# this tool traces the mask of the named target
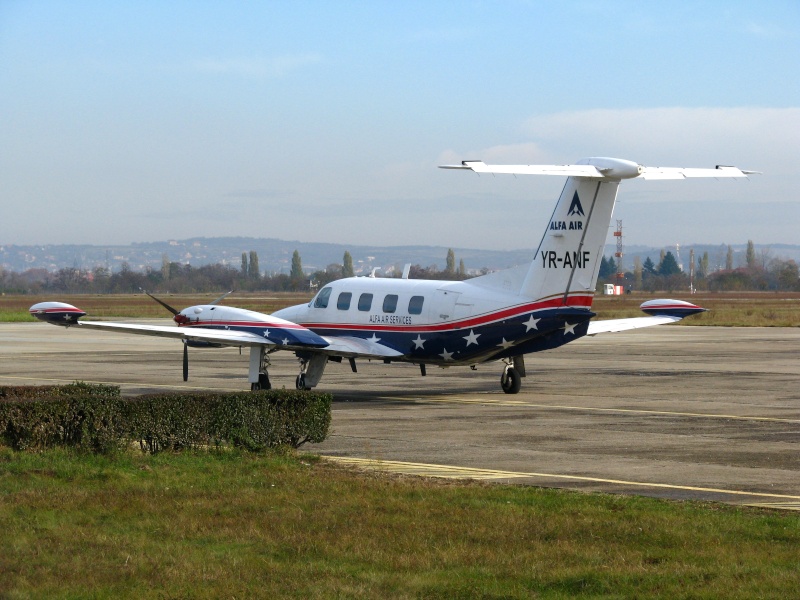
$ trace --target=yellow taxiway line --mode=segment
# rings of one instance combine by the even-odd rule
[[[535,478],[546,478],[637,487],[641,487],[700,492],[759,498],[769,498],[777,501],[752,504],[747,505],[795,510],[800,510],[800,496],[792,495],[713,488],[662,483],[644,482],[562,474],[531,472],[520,472],[398,461],[332,456],[323,456],[323,458],[337,463],[369,470],[380,470],[401,474],[456,479],[472,479],[489,480]],[[785,502],[778,502],[779,498]]]
[[[750,421],[756,421],[800,424],[800,419],[788,419],[784,418],[719,414],[672,411],[640,409],[610,408],[585,406],[557,405],[531,403],[520,400],[505,400],[454,398],[430,398],[408,397],[397,400],[410,401],[461,404],[482,404],[494,406],[511,406],[544,409],[596,412],[622,413],[665,416],[722,419]]]

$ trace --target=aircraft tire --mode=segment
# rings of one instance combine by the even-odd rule
[[[311,389],[312,388],[306,386],[305,383],[305,378],[304,374],[299,374],[296,379],[296,389],[306,391]]]
[[[501,387],[506,394],[515,394],[519,392],[521,388],[521,378],[517,372],[513,367],[507,367],[501,376]]]
[[[258,384],[260,390],[267,390],[271,389],[271,384],[267,373],[259,373],[259,380]]]

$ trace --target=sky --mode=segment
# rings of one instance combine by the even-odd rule
[[[341,2],[70,1],[0,0],[0,244],[123,244],[195,237],[248,236],[362,245],[429,245],[500,250],[536,247],[564,181],[558,177],[479,176],[471,172],[439,170],[436,166],[473,158],[500,164],[568,164],[587,156],[614,156],[649,166],[712,167],[719,163],[764,172],[747,180],[627,181],[622,183],[615,218],[622,219],[626,243],[658,246],[700,243],[800,244],[800,183],[800,1],[747,2],[469,1]]]

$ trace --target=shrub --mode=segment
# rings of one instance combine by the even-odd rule
[[[6,444],[17,450],[40,450],[55,446],[69,446],[93,452],[107,453],[136,440],[143,451],[154,453],[167,450],[230,445],[253,451],[287,445],[296,448],[308,442],[319,443],[326,438],[330,423],[331,396],[327,394],[281,390],[217,394],[207,393],[156,394],[130,398],[121,398],[118,387],[77,383],[66,386],[26,387],[0,387],[0,435]]]
[[[77,383],[64,386],[20,387],[0,388],[0,433],[7,444],[18,450],[28,449],[39,450],[58,445],[70,446],[94,452],[106,453],[115,450],[121,443],[124,431],[120,409],[121,401],[119,387]]]

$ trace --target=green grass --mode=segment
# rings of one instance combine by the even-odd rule
[[[437,598],[510,597],[684,597],[707,598],[794,597],[800,583],[797,548],[800,543],[800,516],[711,504],[666,502],[647,498],[582,494],[525,487],[437,482],[416,478],[356,473],[304,455],[280,454],[257,456],[228,452],[146,456],[133,452],[109,458],[54,451],[36,454],[0,450],[0,597],[292,597]]]
[[[35,322],[36,319],[29,314],[27,310],[0,310],[0,322]]]

